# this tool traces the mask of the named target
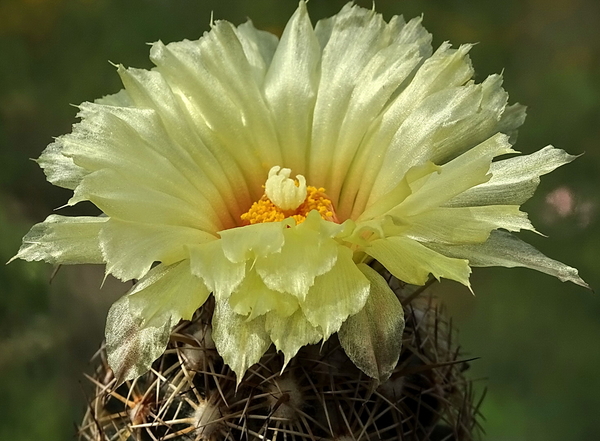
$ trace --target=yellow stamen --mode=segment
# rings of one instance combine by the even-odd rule
[[[290,217],[293,218],[298,225],[303,222],[310,211],[317,210],[323,219],[334,222],[339,223],[334,211],[332,202],[325,194],[325,189],[311,186],[307,186],[307,194],[305,200],[296,209],[290,210],[283,210],[277,206],[265,195],[251,206],[248,211],[240,216],[245,225],[268,222],[278,222]]]

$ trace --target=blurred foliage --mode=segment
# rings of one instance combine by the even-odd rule
[[[17,251],[21,237],[34,222],[38,222],[67,199],[69,193],[45,183],[41,170],[28,158],[37,157],[52,137],[69,132],[77,110],[68,106],[118,91],[119,79],[109,61],[142,68],[150,67],[146,42],[195,39],[208,29],[211,15],[240,24],[250,16],[258,27],[279,33],[298,3],[292,0],[0,0],[0,259],[6,261]],[[376,6],[387,18],[399,13],[408,18],[422,14],[436,45],[447,39],[453,43],[481,42],[471,51],[479,82],[489,74],[504,71],[505,85],[513,101],[529,105],[529,118],[521,130],[517,149],[527,153],[550,143],[584,157],[544,178],[535,199],[525,205],[535,225],[551,239],[530,235],[526,238],[547,254],[576,267],[591,285],[599,290],[600,208],[600,3],[596,0],[478,0],[378,0]],[[473,283],[477,298],[455,284],[444,283],[436,288],[446,298],[459,326],[464,347],[480,360],[472,363],[472,373],[489,392],[483,408],[488,440],[596,440],[600,427],[596,413],[600,406],[600,378],[596,373],[600,360],[600,299],[584,290],[527,270],[483,269],[474,272]],[[103,320],[110,303],[128,288],[109,279],[101,291],[102,269],[63,268],[49,285],[52,268],[46,265],[15,262],[0,269],[0,439],[49,441],[69,439],[87,401],[79,386],[80,373],[102,339]],[[310,0],[309,9],[314,20],[337,13],[345,0]],[[61,211],[66,214],[82,214],[79,208]],[[371,0],[356,2],[371,8]]]

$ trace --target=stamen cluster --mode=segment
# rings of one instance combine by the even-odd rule
[[[293,218],[297,225],[305,221],[307,214],[313,210],[317,210],[323,219],[338,223],[338,220],[335,214],[332,201],[326,196],[324,188],[317,188],[313,186],[307,186],[307,196],[303,203],[297,208],[293,210],[283,210],[276,205],[265,195],[252,205],[248,211],[240,216],[242,220],[246,225],[269,222],[277,222],[282,221],[287,218]]]

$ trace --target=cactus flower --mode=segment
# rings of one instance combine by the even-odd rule
[[[74,191],[68,206],[89,200],[103,212],[97,217],[52,216],[30,229],[16,258],[60,264],[98,263],[119,280],[140,280],[109,312],[106,338],[110,365],[121,380],[140,376],[165,349],[173,325],[190,318],[212,293],[215,299],[212,337],[219,353],[240,378],[273,343],[288,362],[303,345],[315,343],[337,333],[349,357],[368,375],[385,380],[397,362],[403,326],[402,307],[384,279],[369,264],[378,260],[392,275],[409,284],[424,285],[430,276],[451,279],[468,286],[472,266],[525,266],[586,287],[575,269],[546,257],[511,233],[534,229],[520,205],[532,196],[541,175],[573,160],[573,156],[550,146],[529,155],[517,156],[512,148],[516,130],[524,122],[525,110],[520,104],[508,105],[500,74],[475,84],[467,44],[454,49],[446,42],[433,51],[430,36],[417,17],[407,22],[396,16],[386,23],[380,14],[348,3],[337,15],[312,25],[302,0],[279,38],[248,23],[237,26],[219,20],[200,40],[153,44],[149,54],[156,67],[149,71],[117,66],[124,88],[119,93],[79,106],[81,122],[45,150],[38,161],[51,183]]]

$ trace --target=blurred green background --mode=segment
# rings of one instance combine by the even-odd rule
[[[53,137],[69,132],[77,109],[69,106],[120,90],[119,80],[108,60],[128,66],[150,68],[147,42],[198,38],[208,29],[211,14],[238,24],[250,17],[258,27],[279,33],[298,3],[292,0],[0,0],[0,260],[7,261],[17,250],[23,233],[68,200],[69,193],[48,184],[33,161]],[[454,43],[481,42],[471,51],[479,82],[489,74],[503,71],[511,101],[529,105],[528,117],[515,148],[528,154],[550,143],[584,157],[544,178],[534,199],[525,205],[534,223],[549,239],[531,234],[521,236],[547,254],[576,267],[591,286],[599,290],[600,205],[600,3],[596,0],[443,0],[377,0],[376,8],[388,18],[398,13],[410,18],[422,14],[436,46],[446,39]],[[598,295],[529,270],[477,269],[472,279],[476,298],[457,284],[445,283],[435,288],[449,303],[465,352],[482,358],[472,363],[471,374],[480,388],[489,388],[483,408],[487,440],[600,440],[600,301]],[[109,278],[101,289],[102,267],[63,267],[50,284],[51,266],[17,261],[0,269],[0,440],[71,440],[86,404],[81,373],[102,339],[104,318],[110,303],[129,288]],[[336,13],[346,1],[310,0],[309,8],[313,21]],[[357,2],[371,8],[371,0]]]

